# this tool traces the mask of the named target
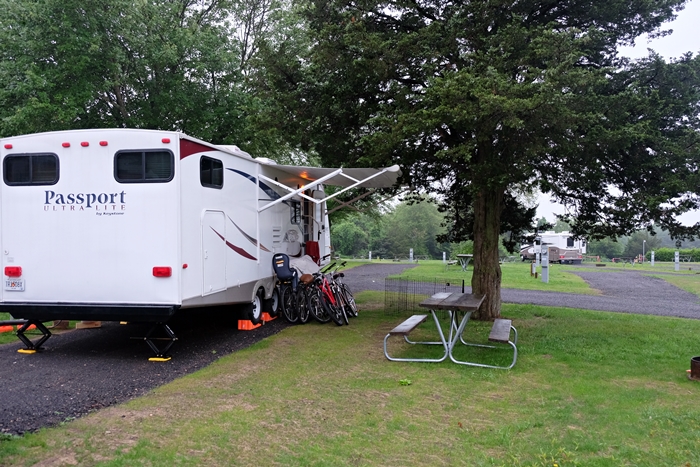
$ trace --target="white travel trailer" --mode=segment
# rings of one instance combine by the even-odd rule
[[[552,231],[548,231],[539,234],[541,245],[549,247],[549,261],[554,262],[576,264],[581,264],[583,256],[586,252],[587,245],[585,239],[576,239],[572,234],[567,231],[559,233]],[[535,245],[524,245],[521,249],[520,255],[523,261],[535,259]]]
[[[126,129],[95,129],[44,133],[4,138],[0,148],[2,179],[0,186],[0,240],[5,281],[0,293],[0,311],[37,323],[60,319],[147,322],[163,325],[179,310],[218,305],[244,304],[246,319],[259,321],[264,307],[274,307],[275,279],[272,264],[273,253],[283,252],[291,256],[308,254],[322,263],[329,261],[330,249],[326,204],[327,196],[323,185],[375,188],[393,186],[399,174],[398,166],[384,169],[326,169],[277,165],[269,160],[257,160],[234,146],[217,146],[176,132]]]
[[[586,252],[586,240],[574,238],[573,234],[567,231],[559,233],[548,231],[540,234],[542,244],[546,244],[555,246],[561,249],[579,249],[584,255]]]

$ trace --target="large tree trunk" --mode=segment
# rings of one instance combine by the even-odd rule
[[[501,300],[501,279],[502,275],[499,262],[500,220],[502,210],[504,191],[499,189],[483,189],[476,196],[474,203],[474,272],[472,278],[472,290],[474,294],[485,294],[485,299],[478,313],[473,316],[476,320],[492,320],[500,316]]]

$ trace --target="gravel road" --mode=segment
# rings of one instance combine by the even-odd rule
[[[204,367],[221,357],[246,347],[284,329],[288,325],[280,318],[250,332],[240,331],[213,318],[199,315],[178,319],[170,325],[180,339],[171,350],[174,359],[164,363],[148,362],[151,352],[143,341],[130,339],[145,335],[148,327],[135,325],[122,326],[116,323],[104,323],[102,328],[55,333],[45,345],[45,351],[35,355],[19,354],[20,342],[0,346],[0,390],[2,405],[0,411],[0,433],[20,434],[82,416],[92,411],[122,402],[145,393],[154,388]],[[601,292],[601,296],[584,296],[571,294],[502,289],[503,302],[573,307],[609,311],[700,318],[700,304],[697,297],[659,279],[648,277],[633,271],[588,271],[583,266],[577,274]],[[398,273],[413,265],[399,264],[373,264],[361,266],[345,271],[345,281],[353,291],[384,290],[384,277]]]
[[[650,277],[634,270],[612,271],[591,271],[586,265],[571,271],[583,278],[592,288],[600,291],[601,295],[583,295],[553,292],[512,289],[502,289],[502,301],[506,303],[515,303],[590,309],[594,310],[658,315],[700,319],[700,300],[695,295],[680,289],[659,278]],[[361,266],[346,271],[345,282],[354,290],[384,290],[384,281],[379,278],[399,273],[412,265],[402,265],[375,264]],[[472,287],[466,287],[465,291],[470,292]]]
[[[659,278],[647,276],[637,271],[603,272],[591,272],[583,270],[573,272],[584,279],[591,287],[600,291],[602,295],[581,295],[552,292],[540,292],[510,289],[502,289],[502,302],[558,306],[606,311],[656,315],[700,319],[700,301],[697,296],[678,288]]]
[[[171,350],[172,360],[165,362],[148,362],[153,353],[143,341],[130,338],[144,336],[150,327],[139,325],[122,325],[104,321],[101,328],[77,330],[54,334],[45,345],[45,350],[39,354],[29,355],[16,353],[23,346],[18,342],[0,346],[0,402],[0,433],[20,434],[73,419],[98,409],[119,403],[143,394],[154,388],[205,367],[217,359],[276,333],[288,325],[281,319],[277,319],[249,332],[238,331],[235,327],[207,319],[193,319],[184,317],[173,322],[171,327],[179,339]]]

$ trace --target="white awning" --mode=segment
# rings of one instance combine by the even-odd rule
[[[258,174],[259,179],[284,189],[289,193],[259,208],[260,212],[295,196],[300,196],[316,204],[322,203],[341,194],[346,191],[353,188],[368,188],[372,189],[392,187],[401,173],[398,165],[380,169],[368,168],[324,168],[282,165],[278,165],[270,161],[259,161],[267,166],[266,172],[270,176]],[[344,187],[343,189],[321,199],[308,196],[303,193],[321,184]]]
[[[401,172],[398,165],[385,168],[326,168],[284,165],[279,165],[258,160],[274,171],[278,181],[288,186],[296,186],[301,181],[314,182],[340,169],[340,173],[322,182],[326,185],[345,187],[353,186],[365,188],[384,188],[393,186]],[[363,181],[360,185],[355,185],[359,181]]]

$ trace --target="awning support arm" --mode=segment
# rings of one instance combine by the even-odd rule
[[[314,181],[307,185],[298,189],[293,189],[285,185],[275,181],[261,174],[259,178],[263,179],[291,192],[290,193],[259,208],[258,211],[261,212],[273,206],[281,203],[294,196],[299,195],[316,203],[322,202],[324,200],[316,200],[303,194],[303,191],[310,189],[343,172],[341,168],[331,173]]]
[[[388,171],[388,168],[384,168],[384,169],[370,176],[349,186],[343,189],[328,196],[321,201],[326,201],[335,197],[351,189],[356,187],[361,184],[378,176],[383,174]],[[355,180],[355,179],[344,174],[340,174],[351,180]]]
[[[354,206],[349,205],[373,193],[377,189],[372,189],[372,191],[367,192],[349,201],[342,203],[326,213],[329,215],[334,212],[347,206],[359,212],[365,212],[370,208],[363,209],[361,210]],[[377,201],[373,203],[373,206],[380,204],[398,195],[409,190],[402,190],[396,194],[388,195],[382,199]]]
[[[355,207],[351,204],[370,195],[376,191],[376,188],[372,188],[366,192],[346,202],[342,202],[338,201],[339,205],[329,211],[327,210],[326,214],[330,215],[332,213],[342,208],[347,207],[354,209],[359,212],[359,210]]]
[[[293,189],[266,176],[260,174],[259,178],[267,181],[291,192],[290,193],[259,208],[257,212],[261,212],[288,199],[298,195],[317,204],[325,202],[337,196],[370,180],[387,172],[390,168],[385,168],[362,180],[358,180],[343,173],[342,167],[326,175],[298,189]],[[320,200],[307,196],[303,192],[312,188],[337,175],[341,175],[350,180],[356,182],[351,185]]]

